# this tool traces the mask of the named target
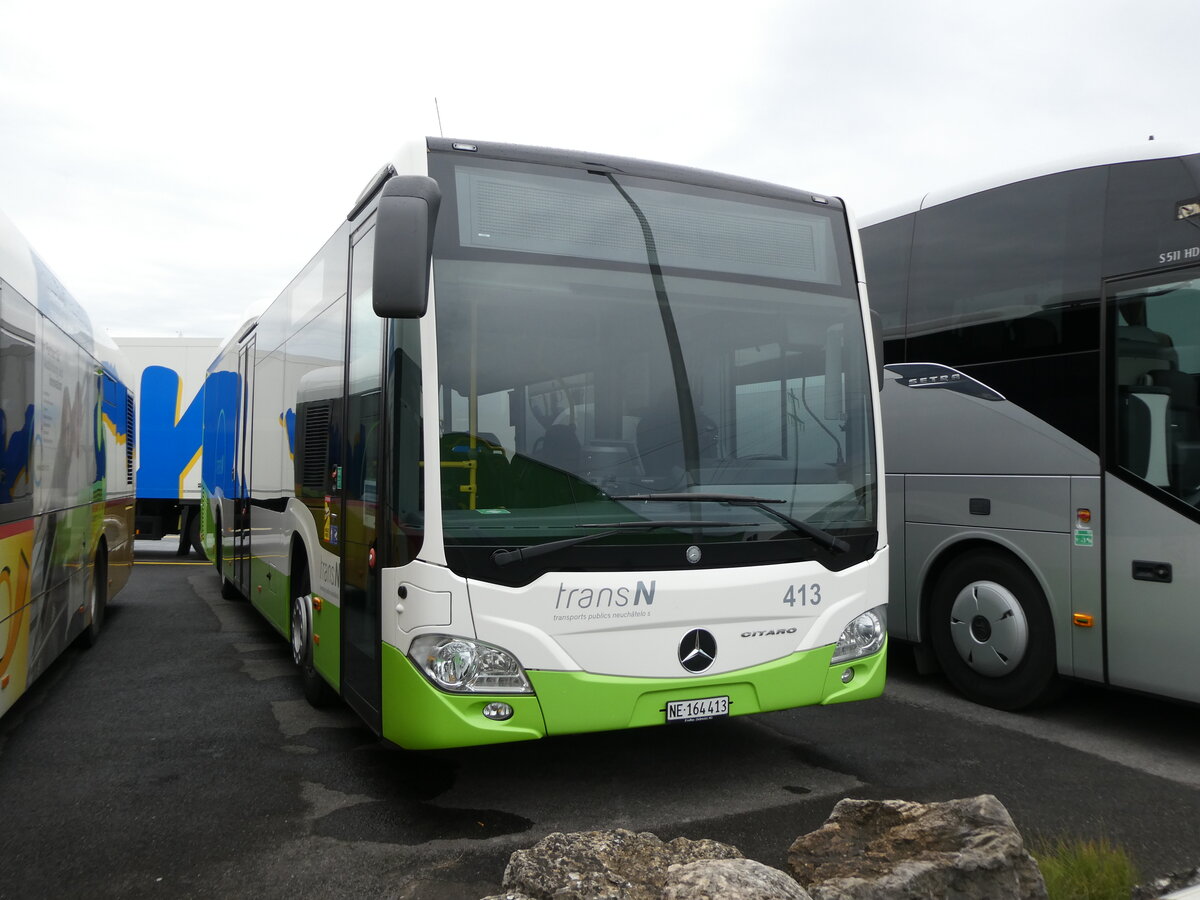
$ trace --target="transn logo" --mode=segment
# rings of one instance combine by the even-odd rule
[[[652,580],[648,583],[639,580],[635,586],[569,588],[561,583],[556,601],[555,610],[578,609],[604,609],[653,604],[656,590],[656,581]]]

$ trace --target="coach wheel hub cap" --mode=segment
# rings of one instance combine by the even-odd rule
[[[1000,677],[1011,673],[1020,664],[1028,648],[1029,638],[1028,622],[1020,603],[1014,594],[1004,586],[991,581],[978,581],[965,586],[958,594],[952,606],[950,620],[951,636],[958,655],[975,671],[987,677]]]

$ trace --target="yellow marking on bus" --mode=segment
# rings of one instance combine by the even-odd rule
[[[184,498],[186,491],[185,484],[192,470],[201,457],[202,448],[198,448],[181,472],[179,478],[179,496]]]
[[[135,565],[139,565],[144,566],[148,565],[185,566],[211,566],[211,562],[178,562],[156,561],[151,561],[135,560]]]

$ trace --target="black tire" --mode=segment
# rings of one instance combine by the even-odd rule
[[[218,516],[215,522],[215,566],[221,582],[221,598],[228,600],[241,600],[242,596],[235,585],[225,577],[224,572],[223,543],[221,527],[221,520]]]
[[[927,632],[937,660],[950,682],[965,696],[978,703],[1005,710],[1018,710],[1051,700],[1058,687],[1053,623],[1043,591],[1027,568],[1008,555],[995,551],[978,549],[952,561],[938,579],[931,597]]]
[[[200,558],[205,558],[206,556],[203,546],[201,531],[201,510],[197,507],[190,507],[187,522],[187,540],[193,553]]]
[[[293,659],[299,670],[305,698],[313,707],[320,708],[329,705],[336,697],[332,689],[315,668],[313,660],[312,611],[312,597],[308,590],[307,565],[303,558],[294,560],[290,606],[290,637]]]
[[[235,584],[222,575],[221,578],[221,598],[228,600],[235,601],[244,599]]]
[[[98,548],[93,562],[90,592],[90,622],[81,635],[81,642],[86,647],[93,647],[98,642],[103,625],[107,604],[107,556],[106,547],[102,541]]]

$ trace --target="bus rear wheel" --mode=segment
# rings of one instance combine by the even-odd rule
[[[241,600],[242,596],[235,585],[227,579],[224,573],[224,543],[222,537],[222,523],[219,515],[215,520],[215,566],[221,581],[221,598],[229,600]]]
[[[1030,707],[1051,698],[1057,685],[1054,631],[1044,593],[1030,572],[1013,558],[995,551],[973,551],[951,562],[937,581],[931,598],[929,637],[938,662],[951,683],[970,700],[999,709],[1014,710]]]
[[[85,647],[95,646],[99,639],[102,628],[107,605],[107,556],[105,544],[101,543],[97,549],[93,564],[90,595],[90,621],[82,635],[82,641]]]

